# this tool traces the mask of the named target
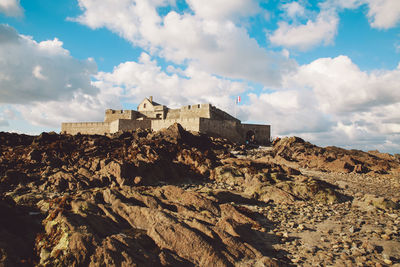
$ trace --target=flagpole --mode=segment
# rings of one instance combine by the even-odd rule
[[[237,109],[236,111],[237,100],[235,96],[234,110],[235,117],[234,115],[235,119],[237,116]]]

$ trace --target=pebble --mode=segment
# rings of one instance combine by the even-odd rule
[[[385,259],[383,260],[385,264],[392,264],[392,261],[388,259]]]
[[[309,201],[297,201],[290,205],[274,203],[265,207],[262,212],[270,222],[275,223],[275,226],[268,226],[266,231],[271,235],[280,236],[280,243],[273,246],[282,252],[280,259],[286,258],[292,265],[305,266],[385,266],[393,264],[394,260],[382,254],[378,255],[379,250],[373,240],[393,240],[390,242],[400,242],[399,227],[400,223],[399,212],[395,210],[386,211],[382,210],[364,211],[350,201],[328,205]],[[360,187],[359,199],[362,199],[369,188]],[[342,190],[353,197],[356,191]],[[329,176],[330,174],[317,173],[321,175]],[[368,176],[359,176],[366,180]],[[350,176],[343,174],[343,179]],[[370,183],[375,182],[371,178]],[[352,185],[352,189],[357,188]]]
[[[301,260],[298,258],[294,258],[290,260],[294,263],[297,263]]]

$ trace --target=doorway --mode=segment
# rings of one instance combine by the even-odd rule
[[[255,135],[254,131],[250,130],[248,132],[247,130],[246,137],[246,144],[255,144],[256,140],[255,142]]]

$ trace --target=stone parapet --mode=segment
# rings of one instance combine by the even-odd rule
[[[75,123],[62,123],[61,126],[61,132],[66,134],[70,134],[74,135],[79,133],[82,134],[99,134],[101,135],[109,133],[110,123],[106,122],[79,122]]]
[[[152,120],[151,123],[151,129],[155,131],[162,130],[160,129],[167,128],[175,123],[179,123],[182,127],[189,131],[195,131],[199,132],[200,131],[199,127],[200,123],[200,118],[189,118],[185,119],[177,119],[157,120]]]

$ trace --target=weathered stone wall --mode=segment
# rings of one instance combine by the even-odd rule
[[[101,134],[99,135],[105,134],[110,132],[109,127],[110,129],[110,123],[106,122],[86,122],[88,123],[82,122],[84,123],[62,123],[61,126],[61,132],[74,135],[79,133],[84,134]]]
[[[146,98],[147,99],[145,99],[141,102],[137,108],[138,111],[141,112],[149,112],[154,111],[154,107],[152,103],[152,102],[148,101],[150,100]]]
[[[271,139],[270,132],[270,125],[250,124],[241,124],[241,129],[243,137],[246,138],[246,134],[250,131],[254,131],[255,139],[256,143],[260,144],[267,145],[270,143],[270,137]]]
[[[161,112],[161,106],[157,106],[160,110],[145,110],[143,108],[140,112],[144,115],[149,118],[174,119],[174,120],[179,119],[202,118],[207,118],[217,120],[230,120],[240,122],[240,121],[227,113],[209,104],[198,104],[185,106],[179,109],[169,109],[165,111],[164,116],[157,116],[157,114],[162,114]]]
[[[184,129],[191,131],[199,131],[200,119],[201,118],[191,118],[187,119],[177,119],[157,120],[152,120],[151,122],[151,126],[152,130],[157,131],[170,126],[175,123],[179,123]]]
[[[120,119],[135,119],[139,117],[140,117],[140,113],[136,111],[132,110],[117,110],[107,109],[105,115],[105,122],[111,122]]]
[[[241,129],[239,125],[234,121],[227,121],[215,120],[203,118],[201,118],[200,121],[200,131],[201,133],[205,133],[211,135],[215,135],[223,137],[235,142],[244,142],[244,138],[241,133]]]
[[[165,119],[165,114],[166,112],[162,109],[160,109],[156,111],[141,111],[140,113],[145,116],[144,117],[152,119]]]
[[[120,119],[111,123],[110,128],[110,133],[114,133],[120,131],[122,131],[135,130],[139,128],[146,129],[150,129],[151,127],[151,120],[146,119],[144,120],[132,120]]]
[[[209,104],[195,104],[197,105],[193,105],[183,106],[180,110],[180,117],[181,119],[196,118],[210,118],[210,111],[211,105]]]
[[[168,109],[166,116],[166,119],[178,119],[180,118],[181,110],[182,109]]]
[[[240,123],[240,120],[237,119],[226,112],[219,109],[213,106],[211,106],[210,109],[210,114],[209,118],[215,120],[228,120],[235,121],[238,123]]]

